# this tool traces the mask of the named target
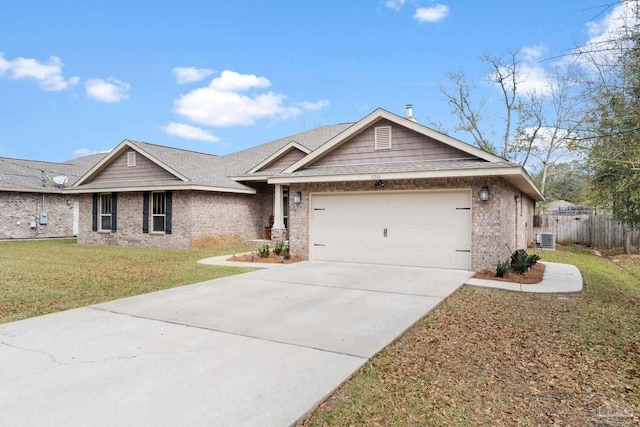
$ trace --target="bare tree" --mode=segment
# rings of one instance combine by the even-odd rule
[[[567,161],[570,155],[574,160],[582,154],[575,142],[581,135],[586,118],[580,90],[577,78],[566,70],[562,72],[555,70],[555,74],[548,79],[549,92],[544,96],[532,92],[528,94],[528,99],[522,103],[525,107],[521,110],[520,122],[517,139],[521,141],[520,145],[513,144],[515,156],[522,155],[524,159],[520,162],[524,167],[531,157],[536,161],[532,165],[540,170],[540,180],[539,184],[541,192],[545,194],[548,170],[551,166],[563,161]]]
[[[490,54],[483,55],[481,60],[489,65],[490,71],[487,77],[487,81],[498,86],[502,96],[502,113],[496,116],[487,112],[487,99],[484,98],[477,102],[473,101],[475,84],[469,81],[463,72],[449,73],[447,77],[454,87],[451,92],[441,85],[440,90],[453,110],[450,111],[459,119],[455,130],[468,132],[473,138],[475,145],[486,151],[508,158],[510,150],[510,145],[513,141],[514,121],[521,107],[517,94],[519,81],[518,76],[518,51],[510,51],[507,60]],[[504,123],[499,150],[493,143],[490,137],[495,133],[492,125],[491,130],[486,131],[485,121],[495,122],[497,118],[503,119]]]
[[[475,94],[475,85],[461,72],[448,74],[448,77],[455,90],[440,88],[458,121],[455,130],[468,132],[472,137],[475,145],[485,150],[522,165],[531,170],[540,170],[542,175],[541,189],[544,195],[547,170],[550,165],[556,163],[569,153],[574,151],[573,139],[580,130],[584,115],[581,111],[581,104],[578,100],[577,81],[568,69],[556,69],[554,74],[547,78],[546,86],[543,91],[524,91],[526,80],[518,51],[511,51],[505,56],[485,55],[480,59],[487,64],[489,69],[486,80],[499,90],[500,96],[499,108],[495,109],[490,113],[487,107],[487,98],[483,98],[478,102],[474,101]],[[491,136],[498,135],[498,140],[494,145]],[[500,122],[500,130],[496,132],[494,126]]]

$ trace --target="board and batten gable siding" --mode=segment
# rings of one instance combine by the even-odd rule
[[[355,164],[393,163],[409,161],[423,161],[457,159],[475,159],[472,155],[459,150],[386,120],[380,120],[316,161],[312,166],[333,166]],[[391,149],[375,149],[375,127],[391,126]]]
[[[136,181],[141,180],[174,180],[179,181],[179,179],[141,154],[136,152],[136,166],[128,166],[128,161],[127,157],[129,152],[135,152],[134,150],[129,150],[123,153],[115,159],[100,172],[91,182],[95,183],[104,182]]]
[[[259,170],[262,172],[273,172],[278,173],[290,166],[305,156],[306,154],[294,147],[288,151],[284,154],[269,164]]]

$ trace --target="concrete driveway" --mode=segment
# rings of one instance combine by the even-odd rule
[[[378,351],[385,347],[472,276],[472,272],[342,263],[302,262],[68,311],[0,325],[0,425],[15,426],[195,426],[289,426],[295,424]]]

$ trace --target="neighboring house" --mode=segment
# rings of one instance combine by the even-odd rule
[[[541,193],[522,167],[419,124],[411,117],[406,118],[378,109],[357,122],[320,127],[225,156],[217,156],[127,140],[85,168],[85,173],[64,189],[50,188],[65,202],[79,200],[78,242],[82,244],[188,249],[201,239],[224,236],[238,236],[246,240],[261,239],[270,214],[275,215],[271,240],[288,239],[291,253],[304,259],[403,265],[472,270],[494,268],[498,261],[508,259],[510,250],[525,247],[534,240],[533,219],[535,202],[544,200]],[[29,221],[33,221],[40,208],[35,206]]]
[[[79,204],[76,197],[65,193],[65,189],[71,185],[105,154],[84,157],[64,163],[54,163],[6,158],[0,158],[0,239],[20,239],[70,237],[78,234],[79,214]]]
[[[288,238],[292,254],[306,259],[405,265],[478,270],[492,267],[509,256],[509,250],[525,247],[534,239],[532,228],[535,201],[543,200],[541,193],[522,167],[421,125],[412,120],[379,109],[355,123],[325,126],[224,156],[216,156],[125,140],[64,191],[80,198],[79,242],[83,244],[108,244],[128,246],[187,249],[200,239],[224,235],[236,235],[248,240],[262,238],[269,214],[274,213],[273,240]]]
[[[573,211],[579,208],[578,206],[569,201],[561,200],[556,200],[546,204],[544,209],[545,213],[554,213],[562,211]]]

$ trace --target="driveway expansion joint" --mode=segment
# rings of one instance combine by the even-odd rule
[[[348,291],[356,291],[395,295],[417,297],[422,297],[431,298],[435,297],[440,298],[440,296],[436,295],[428,295],[416,293],[396,292],[366,288],[348,287],[343,286],[309,283],[294,281],[279,280],[273,279],[258,278],[259,281],[278,283],[282,283],[305,286],[317,287],[321,288],[340,289]],[[464,284],[461,282],[460,287]]]
[[[139,319],[163,323],[197,329],[211,332],[224,334],[262,341],[302,348],[344,356],[352,357],[364,360],[369,360],[369,357],[360,355],[337,351],[311,346],[266,338],[233,332],[211,328],[203,326],[189,324],[170,320],[153,318],[110,310],[95,306],[89,306],[88,308],[117,315],[126,316]]]

